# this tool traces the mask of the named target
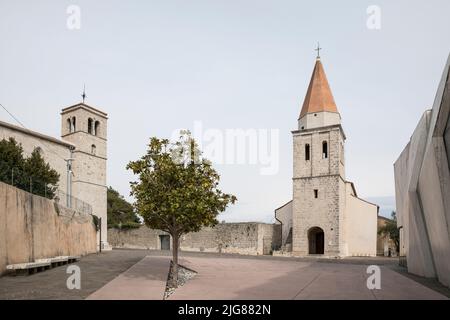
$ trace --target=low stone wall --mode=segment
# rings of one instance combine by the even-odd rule
[[[213,228],[204,228],[200,232],[192,233],[182,236],[180,247],[182,251],[214,252],[221,253],[231,253],[251,255],[269,255],[281,245],[281,229],[279,225],[256,223],[222,223]],[[161,250],[161,236],[167,236],[168,234],[162,231],[151,229],[143,225],[141,228],[128,230],[108,229],[108,242],[115,248],[137,248],[144,249]]]
[[[42,197],[36,196],[0,182],[0,274],[5,273],[7,265],[30,262],[40,259],[59,256],[78,255],[83,255],[96,252],[97,248],[97,233],[91,216],[81,214],[56,204],[52,201]]]

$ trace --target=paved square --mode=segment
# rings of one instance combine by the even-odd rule
[[[316,300],[331,299],[360,299],[447,299],[446,297],[386,267],[381,266],[381,290],[368,290],[367,285],[367,265],[336,263],[323,261],[305,262],[284,260],[252,259],[241,259],[198,257],[185,257],[180,263],[198,272],[198,275],[183,287],[179,289],[169,298],[175,300],[202,300],[206,299],[215,300],[245,300],[250,299],[273,300],[297,300],[312,299]]]
[[[285,258],[266,256],[245,256],[181,252],[180,264],[199,272],[196,276],[172,295],[169,300],[219,300],[260,300],[343,299],[446,299],[450,296],[450,290],[441,287],[433,280],[415,277],[400,272],[396,260],[379,258],[365,259],[325,260],[298,258]],[[30,276],[11,277],[7,276],[0,278],[0,299],[55,299],[126,300],[132,299],[145,300],[159,300],[163,298],[171,257],[170,252],[139,250],[113,250],[113,251],[83,257],[77,265],[81,268],[81,290],[68,290],[66,284],[68,275],[64,266]],[[381,266],[381,290],[368,290],[366,284],[368,276],[367,267],[372,264]]]

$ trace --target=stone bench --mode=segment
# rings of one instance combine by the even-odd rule
[[[42,261],[38,262],[37,261],[35,262],[23,263],[19,264],[9,265],[7,267],[7,271],[14,273],[15,275],[19,275],[34,274],[34,273],[50,269],[52,267],[51,263],[46,261]]]
[[[78,262],[79,260],[80,262],[81,257],[79,256],[69,256],[68,259],[69,264]]]
[[[39,272],[47,270],[53,268],[64,265],[74,263],[80,260],[82,258],[79,256],[60,256],[52,258],[38,259],[34,262],[23,263],[19,264],[9,265],[7,267],[7,271],[16,275],[30,275]]]
[[[69,257],[67,256],[60,256],[58,257],[42,259],[37,259],[36,262],[39,263],[50,263],[52,268],[55,267],[67,264],[69,261]]]

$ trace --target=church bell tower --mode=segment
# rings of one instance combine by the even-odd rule
[[[341,124],[341,119],[328,82],[320,57],[317,56],[314,68],[298,121],[298,130],[293,131],[294,164],[293,177],[293,212],[292,217],[293,231],[292,248],[293,252],[299,255],[313,255],[338,256],[342,255],[345,246],[343,242],[345,230],[344,216],[345,208],[345,179],[344,150],[345,136]]]
[[[63,109],[61,114],[62,120],[62,138],[66,141],[70,142],[76,146],[72,153],[71,166],[72,173],[71,180],[71,194],[74,198],[79,199],[91,205],[93,209],[93,214],[102,219],[101,235],[102,249],[108,249],[107,236],[107,182],[106,178],[107,162],[107,123],[108,119],[107,114],[84,103],[84,102]]]

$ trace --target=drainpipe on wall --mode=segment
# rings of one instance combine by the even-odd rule
[[[66,160],[67,162],[67,196],[66,203],[68,208],[72,208],[72,203],[71,199],[72,193],[72,173],[73,173],[72,169],[73,153],[73,149],[71,146],[70,151],[70,158]]]
[[[99,252],[102,253],[102,217],[100,217],[99,220],[99,227],[100,225],[99,232]]]

